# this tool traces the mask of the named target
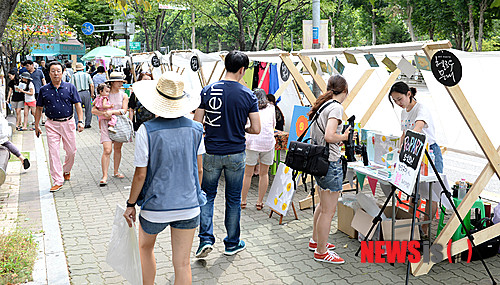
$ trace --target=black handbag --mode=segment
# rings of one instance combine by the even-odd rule
[[[317,112],[309,125],[296,141],[290,142],[289,149],[286,156],[285,164],[294,170],[309,174],[316,176],[324,176],[327,174],[329,165],[329,145],[327,142],[326,146],[316,145],[307,142],[312,138],[307,139],[303,143],[302,141],[305,135],[312,124],[314,124],[322,111],[329,105],[334,102],[338,102],[334,100],[323,105]]]

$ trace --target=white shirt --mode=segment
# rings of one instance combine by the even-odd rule
[[[200,207],[196,207],[191,209],[171,211],[160,211],[162,212],[141,210],[140,215],[145,219],[150,222],[157,223],[167,223],[175,221],[192,219],[193,218],[200,214]],[[135,162],[134,160],[135,167],[147,167],[148,163],[149,155],[149,147],[147,131],[143,123],[139,128],[136,134],[135,141]],[[204,141],[202,138],[197,154],[200,155],[205,153]]]
[[[25,102],[34,102],[36,100],[34,94],[35,88],[33,83],[31,81],[29,84],[29,89],[32,90],[33,90],[33,95],[31,95],[24,93],[25,95]],[[19,89],[24,90],[25,90],[26,86],[26,83],[24,82],[20,82],[18,86]]]
[[[412,109],[408,113],[405,108],[402,110],[401,117],[401,130],[404,131],[409,130],[407,129],[413,130],[415,126],[416,121],[424,121],[425,123],[423,130],[423,132],[427,137],[429,145],[436,143],[435,132],[435,128],[431,113],[425,106],[417,102]]]
[[[274,130],[276,123],[275,112],[275,108],[273,104],[268,104],[266,108],[259,110],[259,113],[261,125],[261,130],[259,134],[246,134],[246,149],[259,152],[267,152],[274,149],[276,141],[274,137]]]

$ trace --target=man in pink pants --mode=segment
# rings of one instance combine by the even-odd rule
[[[63,69],[62,65],[59,61],[54,61],[49,64],[49,74],[52,82],[40,88],[39,96],[36,103],[35,124],[35,131],[38,138],[41,134],[41,130],[39,124],[43,109],[45,106],[45,113],[48,119],[45,124],[47,139],[49,150],[49,157],[50,171],[53,182],[50,192],[56,192],[60,190],[65,180],[70,180],[70,172],[74,163],[76,151],[76,140],[75,121],[73,117],[73,105],[79,118],[83,118],[83,113],[81,105],[81,99],[76,88],[73,84],[62,81]],[[64,165],[61,164],[59,151],[61,139],[66,155]],[[84,125],[82,121],[78,121],[77,127],[79,132],[83,131]]]

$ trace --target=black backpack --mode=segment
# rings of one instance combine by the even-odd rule
[[[138,125],[139,125],[145,122],[154,118],[155,118],[155,115],[148,110],[137,100],[137,104],[134,110],[135,116],[135,120]]]

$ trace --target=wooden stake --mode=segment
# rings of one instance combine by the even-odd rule
[[[280,57],[287,67],[290,72],[290,73],[294,79],[294,83],[296,84],[296,88],[300,99],[300,93],[298,87],[297,89],[297,85],[301,87],[300,88],[305,95],[311,105],[314,105],[316,98],[302,76],[299,71],[293,63],[290,58],[290,54],[286,53],[282,54],[280,54]]]
[[[220,61],[216,61],[215,65],[214,66],[210,75],[207,83],[210,83],[211,81],[211,79],[216,69],[217,65],[219,62]]]
[[[356,84],[352,89],[347,97],[342,104],[344,108],[345,111],[357,95],[368,79],[373,73],[376,69],[369,69],[364,72],[364,73],[360,78]],[[347,120],[348,118],[344,111],[343,118],[343,120]]]
[[[316,83],[320,89],[322,93],[326,93],[327,87],[326,83],[323,79],[317,72],[315,73],[312,67],[312,64],[315,64],[309,57],[304,55],[298,54],[299,59],[301,60],[303,64],[306,69],[311,75],[313,79]]]

